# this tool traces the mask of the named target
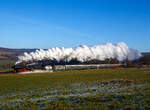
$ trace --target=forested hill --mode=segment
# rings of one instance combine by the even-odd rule
[[[8,59],[12,60],[16,60],[18,55],[21,55],[25,52],[33,52],[38,49],[16,49],[6,48],[0,47],[0,60],[6,60],[4,59],[10,60]],[[150,55],[150,52],[143,52],[142,55]]]
[[[16,60],[16,59],[18,55],[21,55],[25,52],[33,52],[37,49],[13,49],[0,47],[0,60],[5,60],[5,59],[9,60],[7,59],[15,60]]]
[[[142,52],[142,55],[150,55],[150,52]]]

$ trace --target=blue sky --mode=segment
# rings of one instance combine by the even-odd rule
[[[81,44],[89,45],[90,46],[99,44],[103,44],[109,42],[115,43],[119,42],[123,42],[128,43],[129,47],[137,49],[141,51],[150,51],[150,0],[0,0],[0,47],[19,48],[49,48],[58,46],[59,47],[75,47]]]

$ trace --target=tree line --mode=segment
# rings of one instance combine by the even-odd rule
[[[96,60],[98,59],[90,60],[85,62],[81,62],[76,59],[73,59],[69,62],[61,61],[59,62],[55,60],[51,61],[53,60],[45,60],[41,62],[44,62],[50,65],[62,65],[77,64],[117,64],[119,63],[126,64],[126,67],[143,67],[141,66],[146,65],[150,66],[150,55],[144,55],[139,59],[134,61],[130,61],[127,59],[122,62],[120,62],[116,59],[111,59],[113,58],[109,59],[105,59],[104,61]],[[11,61],[11,59],[9,63],[4,63],[2,62],[4,60],[0,61],[1,63],[3,63],[3,64],[0,65],[0,69],[7,69],[12,67],[13,65],[14,67],[15,61]]]

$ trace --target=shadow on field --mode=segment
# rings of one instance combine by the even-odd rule
[[[12,71],[3,71],[5,72],[0,72],[0,74],[12,74]]]

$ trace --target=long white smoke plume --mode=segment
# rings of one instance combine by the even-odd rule
[[[120,61],[127,60],[125,59],[131,60],[135,60],[141,57],[141,53],[139,51],[132,49],[129,48],[125,43],[121,42],[116,44],[109,43],[102,45],[98,45],[90,47],[86,46],[87,45],[82,45],[74,49],[72,48],[63,48],[65,47],[60,48],[56,47],[57,48],[53,48],[46,50],[42,50],[44,49],[37,50],[34,52],[28,53],[24,53],[24,55],[18,57],[18,63],[25,61],[34,61],[47,59],[52,60],[57,60],[58,62],[62,60],[66,61],[70,62],[69,61],[73,59],[77,59],[79,61],[83,62],[95,59],[100,60],[104,60],[108,58],[108,59],[110,58],[114,59],[115,58]]]

